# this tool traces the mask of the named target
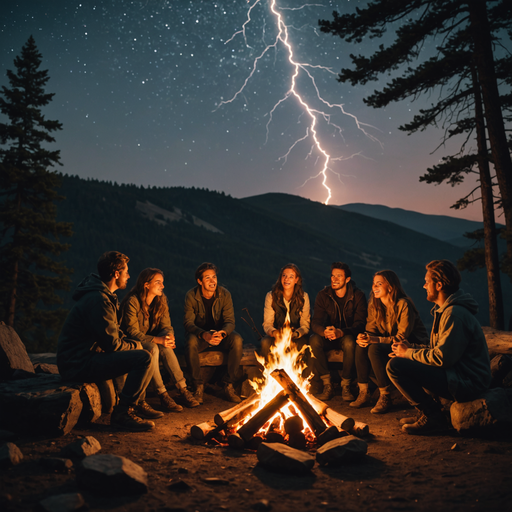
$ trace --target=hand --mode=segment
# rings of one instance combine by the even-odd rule
[[[221,342],[223,339],[223,331],[214,331],[211,335],[211,340],[210,338],[209,344],[212,346],[218,346]]]
[[[204,331],[201,336],[203,340],[210,344],[212,337],[212,333],[208,331]]]
[[[174,349],[176,348],[176,346],[174,334],[169,334],[163,337],[164,341],[162,344],[164,347]]]
[[[324,337],[329,340],[333,340],[337,338],[336,334],[336,330],[334,326],[328,326],[324,331]]]
[[[300,337],[300,335],[295,329],[292,333],[292,339],[296,339]]]
[[[395,341],[392,345],[392,352],[388,355],[391,357],[405,357],[406,352],[409,347],[409,343],[407,341],[407,345],[405,342],[399,341]]]
[[[368,333],[361,333],[357,335],[356,343],[363,348],[366,348],[371,342],[371,338]]]
[[[279,334],[279,330],[277,329],[275,329],[269,333],[270,336],[274,338],[276,338]]]

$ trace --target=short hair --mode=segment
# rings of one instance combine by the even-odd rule
[[[339,269],[344,271],[345,275],[346,278],[351,277],[351,272],[350,268],[347,263],[341,262],[333,262],[331,266],[331,272],[335,269]]]
[[[108,251],[101,255],[98,261],[97,266],[98,273],[100,277],[103,282],[107,282],[111,280],[114,276],[116,271],[121,271],[129,261],[129,257],[117,251]]]
[[[454,293],[459,290],[459,286],[461,281],[461,276],[459,271],[453,263],[448,260],[434,260],[426,265],[426,268],[431,274],[433,282],[441,282],[443,291],[449,295]]]
[[[203,273],[207,270],[214,270],[216,274],[218,273],[218,269],[217,268],[213,263],[208,262],[204,262],[196,269],[195,274],[196,281],[198,280],[202,281]]]

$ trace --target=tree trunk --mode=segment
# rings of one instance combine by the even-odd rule
[[[488,286],[489,304],[490,326],[496,329],[503,330],[504,326],[504,313],[500,274],[498,247],[495,221],[492,182],[490,173],[485,130],[485,123],[479,86],[475,66],[472,66],[472,75],[475,104],[475,115],[478,152],[477,158],[480,177],[480,182],[484,228],[484,247]]]
[[[491,36],[487,14],[486,0],[468,0],[470,24],[474,46],[474,54],[483,101],[492,155],[501,196],[506,226],[506,236],[507,250],[504,268],[508,275],[512,277],[512,161],[510,156],[501,108],[497,81],[494,69],[494,63]]]

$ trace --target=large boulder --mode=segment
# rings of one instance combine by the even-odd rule
[[[27,353],[25,346],[13,328],[7,325],[3,322],[0,322],[0,380],[8,380],[16,370],[21,370],[27,372],[34,373],[34,367]]]
[[[262,442],[259,446],[257,452],[257,457],[260,464],[272,470],[288,473],[301,474],[309,473],[315,463],[315,459],[312,455],[280,443],[268,443]]]
[[[344,463],[350,463],[358,460],[367,454],[368,445],[365,441],[354,436],[347,436],[330,441],[318,448],[316,455],[317,462],[321,465],[326,465],[328,464],[333,466],[340,465]]]

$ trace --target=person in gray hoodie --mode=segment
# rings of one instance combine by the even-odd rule
[[[475,316],[478,310],[478,305],[471,295],[459,289],[461,277],[456,267],[449,260],[434,260],[428,264],[424,287],[429,301],[435,303],[432,312],[434,319],[429,346],[417,346],[404,339],[399,339],[393,344],[391,358],[387,366],[387,372],[391,380],[409,402],[416,407],[420,414],[418,418],[403,418],[402,423],[402,430],[409,434],[431,433],[448,427],[447,420],[438,403],[431,395],[457,401],[473,401],[489,387],[491,380],[490,359],[486,340],[481,327]]]
[[[133,431],[145,431],[153,429],[155,425],[152,421],[146,421],[139,416],[148,419],[162,417],[163,413],[154,410],[140,398],[152,377],[151,353],[142,349],[142,345],[137,341],[128,339],[120,329],[118,321],[118,299],[114,292],[119,289],[125,289],[130,276],[128,272],[128,257],[118,251],[108,251],[100,257],[97,266],[98,274],[91,274],[80,283],[73,295],[76,302],[67,317],[58,340],[57,355],[57,365],[63,379],[94,383],[127,375],[125,383],[119,397],[119,403],[114,409],[111,416],[111,425],[116,428]]]

